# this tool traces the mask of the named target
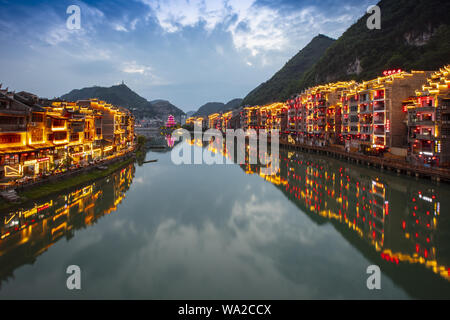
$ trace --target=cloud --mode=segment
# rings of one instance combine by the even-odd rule
[[[69,3],[63,1],[11,2],[0,11],[0,38],[3,44],[0,65],[3,77],[12,86],[34,92],[43,96],[53,96],[75,88],[90,85],[108,85],[123,80],[142,94],[170,100],[188,110],[197,108],[206,101],[218,100],[229,100],[235,97],[243,96],[262,81],[268,78],[319,32],[336,37],[349,26],[354,18],[365,12],[368,0],[357,4],[356,0],[332,1],[303,0],[299,1],[285,0],[270,1],[258,0],[143,0],[84,1],[74,0]],[[72,3],[81,6],[81,30],[70,30],[66,28],[67,6]],[[43,72],[47,75],[48,81],[40,81]]]
[[[80,24],[81,28],[73,30],[68,29],[66,25],[66,19],[69,17],[64,10],[65,15],[61,15],[61,8],[45,6],[42,10],[47,14],[42,15],[38,14],[35,15],[27,13],[26,23],[18,28],[17,24],[12,31],[16,33],[26,32],[30,42],[37,39],[45,44],[52,46],[56,46],[62,43],[78,42],[82,42],[90,38],[96,33],[97,27],[105,22],[105,16],[103,12],[82,2],[76,2],[80,8],[81,16]]]
[[[58,26],[54,28],[47,31],[47,32],[42,38],[43,41],[52,46],[58,45],[60,43],[69,41],[69,40],[73,34],[79,33],[76,31],[71,32],[70,30],[69,30]]]
[[[135,81],[138,83],[145,79],[145,85],[156,86],[164,86],[169,85],[172,83],[159,76],[153,71],[152,67],[138,63],[137,61],[129,61],[122,63],[119,69],[122,72],[134,76],[141,76],[140,80],[135,79],[132,83]]]
[[[286,28],[283,28],[284,23],[278,12],[274,9],[262,7],[257,9],[251,6],[245,13],[246,14],[240,16],[228,27],[228,31],[232,34],[234,44],[237,49],[246,49],[250,50],[251,54],[255,56],[262,51],[281,50],[287,45],[288,41],[286,34]]]
[[[292,48],[299,48],[299,41],[304,45],[314,36],[320,33],[325,33],[331,36],[338,36],[362,11],[351,6],[340,6],[330,16],[330,10],[325,10],[317,5],[298,8],[274,7],[258,4],[253,0],[140,0],[149,7],[153,16],[161,28],[168,33],[181,32],[184,28],[193,27],[202,27],[208,32],[219,28],[231,34],[234,47],[238,50],[246,50],[253,56],[273,51],[281,51]]]
[[[105,14],[100,9],[87,5],[86,3],[80,2],[80,6],[83,13],[82,13],[85,18],[89,19],[93,19],[93,20],[97,19],[101,19],[105,18]]]
[[[122,25],[118,24],[116,24],[113,26],[114,30],[121,32],[128,32],[128,29]]]
[[[188,27],[193,27],[200,23],[204,23],[205,29],[208,30],[212,30],[228,16],[231,8],[227,8],[222,0],[207,0],[209,1],[200,0],[140,0],[145,4],[149,6],[155,15],[156,18],[161,27],[167,32],[172,33],[179,31],[183,28]]]
[[[139,19],[135,18],[137,19],[132,20],[130,24],[130,28],[131,30],[135,30],[136,28],[136,26],[139,21]]]
[[[125,62],[122,67],[121,71],[132,74],[139,74],[144,75],[150,73],[151,69],[150,67],[142,65],[136,63],[136,61],[132,61],[130,62]]]

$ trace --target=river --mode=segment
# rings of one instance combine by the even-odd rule
[[[145,160],[158,159],[156,163],[129,165],[106,178],[67,192],[45,199],[25,208],[3,212],[0,227],[0,298],[79,299],[266,299],[369,299],[450,298],[450,186],[373,169],[322,156],[280,150],[280,169],[274,175],[263,175],[259,165],[175,165],[171,160],[171,152],[148,152]],[[78,265],[81,270],[81,290],[67,290],[68,265]],[[369,290],[366,284],[370,264],[381,268],[381,290]],[[195,143],[189,148],[202,148]]]

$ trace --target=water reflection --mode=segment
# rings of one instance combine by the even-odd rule
[[[170,135],[171,134],[167,135],[166,134],[165,138],[167,146],[170,148],[174,147],[175,143],[175,138]]]
[[[413,297],[429,297],[432,287],[434,297],[450,297],[450,217],[441,215],[441,208],[450,208],[450,191],[447,185],[439,186],[431,182],[398,176],[394,174],[365,168],[322,156],[285,150],[280,150],[280,168],[267,174],[266,166],[258,164],[249,164],[249,149],[246,145],[246,162],[240,166],[246,174],[256,175],[277,186],[284,195],[319,225],[329,222],[355,247],[374,263],[382,267],[383,272],[389,275],[396,284],[401,286]],[[212,152],[219,152],[226,158],[237,160],[230,152],[213,141],[205,147]],[[193,139],[190,145],[200,145],[200,141]],[[270,150],[266,157],[271,157]]]
[[[103,179],[67,193],[58,195],[50,200],[44,200],[26,208],[14,210],[1,217],[0,230],[1,237],[0,244],[0,283],[13,276],[13,270],[25,264],[32,264],[43,253],[61,239],[71,240],[77,230],[94,225],[100,218],[113,212],[117,209],[117,205],[122,202],[126,192],[130,187],[134,174],[134,165],[132,164]]]
[[[450,194],[444,191],[439,192],[431,185],[414,183],[409,185],[402,183],[404,179],[397,179],[381,175],[374,177],[374,172],[365,172],[361,169],[337,164],[326,159],[293,152],[281,152],[281,168],[277,174],[268,177],[263,175],[266,180],[279,186],[283,193],[309,215],[331,221],[345,237],[354,238],[355,235],[365,242],[363,246],[359,239],[351,240],[354,246],[361,245],[367,255],[374,256],[376,251],[379,257],[373,261],[393,273],[394,279],[402,279],[401,274],[406,270],[399,267],[408,264],[421,264],[420,277],[409,279],[404,283],[405,286],[430,285],[427,281],[431,280],[425,269],[429,270],[447,281],[450,280],[449,219],[440,215],[441,200],[448,204]],[[251,167],[243,165],[242,168],[248,173],[258,174],[260,167],[256,166]],[[448,283],[439,282],[438,287],[442,287],[448,293]],[[368,244],[372,251],[364,246]],[[395,267],[390,268],[389,264]]]
[[[0,272],[2,283],[1,297],[44,298],[79,297],[65,288],[65,268],[70,264],[79,264],[84,272],[83,289],[78,296],[86,298],[209,299],[214,298],[233,299],[366,298],[450,298],[450,283],[448,273],[450,262],[449,240],[450,222],[445,213],[450,204],[450,186],[406,178],[320,156],[281,150],[278,170],[264,170],[265,166],[254,164],[210,166],[204,165],[175,166],[169,152],[149,152],[146,159],[158,159],[157,162],[129,168],[91,186],[41,202],[37,205],[8,215],[0,229],[2,236],[11,233],[0,240]],[[382,291],[376,292],[367,290],[365,269],[371,264],[380,265],[382,273]],[[215,152],[234,160],[233,153],[219,146],[192,139],[189,143],[195,151]],[[126,191],[127,196],[114,215],[81,232],[81,228],[91,225],[106,213],[116,209]],[[14,272],[15,280],[6,281]],[[264,157],[271,159],[270,151]],[[52,246],[45,255],[40,255]]]

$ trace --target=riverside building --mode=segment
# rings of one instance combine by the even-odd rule
[[[45,100],[27,92],[13,93],[0,87],[0,185],[6,186],[19,179],[35,178],[41,176],[64,171],[71,167],[85,166],[96,160],[111,158],[124,153],[132,148],[134,144],[134,117],[127,109],[119,108],[95,99],[75,102]]]
[[[398,70],[385,72],[383,76],[369,81],[364,82],[358,86],[356,94],[350,101],[350,133],[352,141],[357,148],[357,151],[370,151],[375,150],[388,151],[393,154],[402,157],[406,156],[407,144],[407,137],[406,114],[402,106],[404,100],[414,94],[415,90],[419,88],[425,83],[427,78],[432,73],[421,71],[415,71],[407,72]]]
[[[289,107],[287,133],[295,135],[295,141],[306,144],[323,146],[328,145],[343,145],[348,152],[366,152],[387,151],[400,156],[406,156],[407,142],[406,114],[403,110],[402,105],[403,100],[411,95],[425,82],[429,72],[418,71],[406,72],[397,70],[387,72],[381,77],[360,83],[351,82],[339,82],[316,86],[306,90],[288,102]]]
[[[447,66],[434,73],[427,79],[427,83],[422,86],[422,88],[416,91],[416,96],[405,100],[404,103],[404,109],[408,115],[407,119],[408,131],[408,160],[416,165],[435,166],[450,167],[450,66]]]
[[[260,106],[246,106],[231,113],[209,115],[209,121],[213,128],[220,123],[220,128],[241,129],[245,131],[251,129],[279,130],[283,138],[291,144],[297,143],[318,146],[331,146],[348,151],[380,156],[385,154],[396,159],[445,167],[449,161],[450,118],[449,113],[449,65],[437,72],[390,70],[383,72],[382,76],[364,82],[344,81],[311,87],[296,95],[284,103],[279,102]]]

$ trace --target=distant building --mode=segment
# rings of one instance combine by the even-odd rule
[[[182,125],[186,124],[187,115],[183,114],[185,115],[181,114],[183,115],[180,115],[180,124]]]
[[[167,120],[165,124],[165,126],[169,128],[175,126],[176,124],[175,120],[173,115],[169,115]]]
[[[208,116],[208,128],[211,129],[216,129],[221,130],[222,121],[221,120],[221,114],[217,113],[215,113]]]

